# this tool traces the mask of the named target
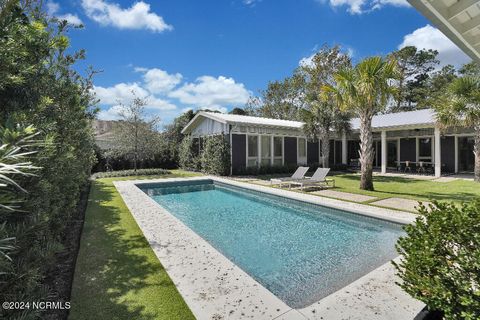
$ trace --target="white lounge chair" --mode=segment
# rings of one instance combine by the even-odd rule
[[[303,191],[305,187],[318,186],[328,185],[329,182],[332,182],[333,186],[335,186],[335,182],[334,179],[325,179],[328,174],[330,170],[330,168],[318,168],[315,172],[310,179],[305,179],[293,180],[289,181],[290,187],[293,185],[300,186]]]
[[[298,167],[291,177],[278,178],[274,178],[270,179],[270,185],[277,184],[279,184],[281,188],[283,183],[288,183],[291,181],[297,181],[302,180],[309,169],[309,167]]]

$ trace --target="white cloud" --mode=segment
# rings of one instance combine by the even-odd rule
[[[65,20],[69,23],[75,25],[81,25],[82,23],[81,19],[76,15],[68,13],[66,14],[59,14],[60,9],[60,5],[57,3],[52,1],[48,1],[46,4],[47,14],[60,20]]]
[[[323,3],[327,3],[333,8],[346,6],[349,13],[354,14],[360,14],[372,11],[373,10],[379,9],[387,5],[398,7],[409,7],[407,0],[317,0],[318,2]]]
[[[300,59],[298,64],[300,67],[303,66],[312,66],[313,62],[313,59],[319,46],[315,46],[312,51],[314,52],[310,55],[306,57],[304,57]],[[352,48],[348,46],[344,46],[340,45],[342,53],[348,55],[352,59],[355,55],[355,50]]]
[[[210,76],[203,76],[196,79],[195,83],[187,83],[178,89],[169,94],[170,97],[179,99],[179,101],[185,104],[196,105],[202,108],[206,108],[226,111],[225,105],[242,104],[246,103],[250,95],[242,83],[236,83],[234,79],[221,76],[217,78]]]
[[[167,72],[157,68],[150,69],[142,68],[135,68],[135,71],[143,73],[143,77],[145,84],[145,88],[154,94],[163,93],[169,92],[177,86],[181,81],[183,77],[180,73],[172,74],[168,74]]]
[[[147,105],[146,106],[147,109],[157,110],[162,111],[169,110],[173,110],[177,109],[177,106],[166,100],[151,96],[146,98]]]
[[[262,0],[242,0],[243,3],[248,6],[253,6],[257,3],[261,1]]]
[[[133,91],[139,97],[143,98],[148,97],[149,93],[137,83],[119,83],[112,87],[108,87],[94,86],[94,91],[101,104],[113,105],[119,103],[119,102],[126,103],[130,102],[133,96],[132,93]]]
[[[439,52],[438,58],[442,66],[449,64],[456,66],[459,66],[472,60],[464,53],[450,40],[440,31],[430,25],[426,25],[425,27],[420,28],[405,36],[402,43],[398,47],[399,49],[408,46],[415,46],[420,49],[433,49]]]
[[[94,86],[94,91],[101,104],[108,105],[112,105],[120,103],[127,104],[131,102],[133,98],[133,92],[138,97],[146,99],[146,104],[145,108],[149,109],[162,111],[167,110],[175,110],[177,106],[164,99],[159,98],[152,95],[137,83],[120,83],[110,87]]]
[[[162,17],[150,11],[150,5],[142,1],[135,2],[130,8],[125,9],[121,8],[119,4],[115,3],[110,3],[103,0],[82,0],[82,5],[87,16],[102,25],[108,25],[116,27],[120,29],[147,29],[154,32],[161,32],[174,29],[171,25],[167,24]]]
[[[122,108],[120,105],[115,105],[105,110],[101,110],[97,115],[97,118],[101,120],[117,120],[121,119],[120,113],[121,113],[123,109]]]

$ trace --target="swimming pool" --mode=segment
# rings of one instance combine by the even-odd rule
[[[397,256],[393,245],[403,233],[400,225],[356,214],[233,186],[208,180],[139,185],[142,190],[186,225],[292,308],[301,308],[309,305],[332,293]]]

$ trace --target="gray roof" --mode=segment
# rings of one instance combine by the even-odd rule
[[[435,117],[435,113],[433,109],[425,109],[421,110],[394,113],[378,115],[374,116],[372,120],[372,125],[373,129],[387,128],[396,127],[406,127],[427,126],[434,125],[436,121]],[[360,126],[360,120],[357,118],[351,120],[351,126],[353,130],[358,130]]]
[[[225,124],[237,124],[257,126],[278,127],[302,130],[303,122],[258,117],[208,112],[201,111],[190,121],[182,131],[184,133],[189,133],[198,121],[201,116],[206,117]],[[420,110],[377,115],[372,118],[372,126],[375,131],[383,128],[407,127],[417,127],[434,126],[436,121],[435,118],[435,113],[433,109],[425,109]],[[357,118],[351,120],[351,126],[352,130],[358,130],[360,126],[360,120]]]

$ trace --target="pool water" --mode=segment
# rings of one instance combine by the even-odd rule
[[[400,225],[348,212],[311,204],[206,180],[186,183],[148,185],[140,186],[142,190],[186,225],[292,308],[303,308],[334,292],[397,256],[394,246],[398,238],[404,234]]]

